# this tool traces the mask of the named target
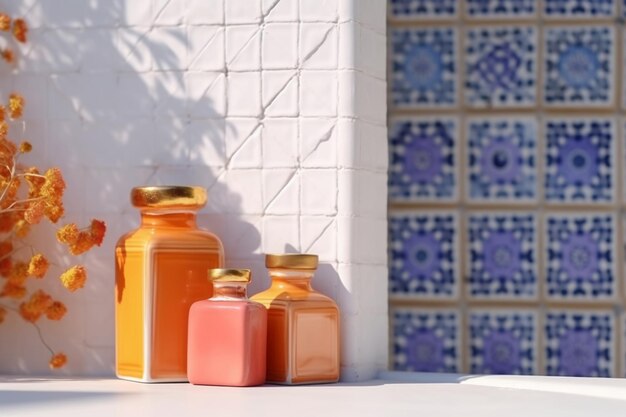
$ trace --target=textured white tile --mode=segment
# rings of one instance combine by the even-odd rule
[[[189,116],[193,118],[224,118],[226,111],[226,79],[223,73],[217,72],[187,72],[185,75],[186,91],[186,111]]]
[[[83,194],[82,199],[84,203],[85,210],[94,214],[105,213],[119,213],[123,211],[129,212],[133,210],[130,203],[129,194],[131,188],[138,184],[145,184],[147,180],[151,177],[153,170],[149,168],[137,168],[126,167],[113,170],[109,168],[90,168],[83,171],[83,179],[85,183],[89,185],[90,192]],[[133,181],[129,182],[130,177]]]
[[[154,79],[153,74],[130,73],[123,73],[118,75],[117,79],[118,91],[116,104],[118,115],[132,117],[147,117],[152,115],[156,106],[155,97],[150,93],[153,91]]]
[[[225,121],[221,119],[213,120],[193,120],[188,122],[184,127],[182,134],[181,142],[187,156],[186,158],[190,164],[211,166],[218,167],[224,166],[226,162],[226,154],[224,138],[225,128]]]
[[[82,52],[80,66],[80,70],[84,72],[109,72],[116,69],[120,53],[114,41],[116,36],[116,29],[110,28],[104,29],[90,29],[81,34],[80,41]]]
[[[224,28],[217,26],[190,26],[187,27],[189,70],[195,71],[206,70],[223,70],[225,65],[224,44]]]
[[[302,71],[300,78],[300,114],[303,116],[335,116],[337,113],[337,76],[336,72],[330,71]]]
[[[338,20],[338,13],[337,0],[300,0],[300,18],[303,22],[314,21],[329,21],[333,22]]]
[[[11,77],[11,91],[17,91],[25,98],[26,102],[24,109],[24,118],[44,119],[40,116],[46,113],[47,107],[47,77],[42,74],[18,74]],[[8,91],[4,92],[2,94],[3,99],[6,99]]]
[[[332,215],[337,213],[337,173],[335,169],[307,169],[301,171],[301,212],[304,214],[319,214]]]
[[[153,6],[154,21],[155,25],[164,25],[171,26],[180,25],[183,21],[186,13],[185,6],[186,0],[152,0]]]
[[[23,56],[18,55],[17,65],[22,72],[27,71],[35,71],[46,73],[77,72],[80,68],[85,54],[85,45],[80,41],[85,34],[85,30],[81,28],[69,28],[67,29],[44,29],[34,30],[29,33],[29,45],[24,49]]]
[[[262,251],[265,253],[283,253],[288,251],[288,245],[299,249],[298,225],[299,221],[298,216],[264,216],[262,223]]]
[[[302,68],[311,69],[333,69],[337,68],[338,62],[338,30],[336,24],[320,23],[307,23],[301,25],[300,31],[301,35],[299,55]]]
[[[193,25],[199,25],[222,24],[224,21],[224,0],[186,0],[186,5],[187,11],[185,17],[186,23]],[[140,2],[132,2],[137,4]]]
[[[226,120],[225,132],[226,154],[229,168],[260,168],[262,164],[261,126],[259,120],[252,118],[230,118]]]
[[[122,6],[120,20],[120,24],[124,26],[150,26],[153,22],[153,2],[123,1]],[[198,2],[201,0],[197,0],[193,2]]]
[[[184,113],[187,105],[185,80],[183,71],[154,72],[153,85],[152,83],[155,104],[154,113],[157,117],[169,116],[170,117],[176,117]]]
[[[263,212],[263,200],[262,185],[263,175],[262,170],[250,169],[229,169],[226,174],[226,183],[228,187],[228,204],[229,212],[236,213],[259,214]]]
[[[156,130],[155,141],[158,145],[155,150],[151,150],[154,155],[155,166],[159,167],[164,166],[172,167],[190,165],[189,153],[182,138],[185,127],[185,123],[177,117],[162,117],[155,121]]]
[[[259,26],[255,25],[243,25],[239,26],[226,26],[226,65],[229,70],[238,71],[250,71],[259,70],[260,66],[260,50],[261,30]]]
[[[263,173],[263,197],[264,213],[273,215],[288,214],[298,214],[300,211],[300,203],[299,199],[300,191],[300,178],[296,169],[266,169]]]
[[[235,255],[241,257],[240,259],[246,259],[258,254],[261,248],[261,240],[260,236],[261,224],[261,217],[257,215],[217,214],[200,214],[198,217],[198,225],[217,235],[222,242],[226,256],[226,261],[228,265],[234,265],[230,261]],[[239,268],[246,268],[246,266],[239,265]],[[211,194],[208,199],[212,199]]]
[[[337,142],[338,130],[335,119],[307,118],[301,118],[299,122],[300,124],[300,132],[301,166],[307,168],[314,168],[316,167],[329,168],[337,166]]]
[[[296,71],[284,70],[274,70],[272,71],[264,71],[262,75],[263,91],[263,98],[264,114],[271,117],[290,116],[296,116],[298,113],[298,79]]]
[[[338,192],[338,209],[341,214],[347,215],[364,216],[381,219],[386,218],[387,198],[387,175],[383,172],[374,172],[362,170],[340,170],[338,173],[339,189],[344,192]]]
[[[261,112],[260,93],[260,73],[256,72],[238,73],[231,72],[228,76],[227,83],[227,97],[228,101],[227,116],[250,116],[254,117],[259,116]]]
[[[287,1],[279,0],[262,0],[262,11],[265,18],[265,22],[294,22],[298,20],[298,0],[292,0]]]
[[[386,171],[388,165],[387,132],[386,126],[377,124],[372,124],[361,120],[347,119],[342,118],[337,122],[338,136],[345,139],[338,142],[338,166],[344,168],[361,169],[381,171]]]
[[[368,121],[382,124],[386,122],[386,93],[387,85],[385,81],[373,77],[358,71],[349,70],[339,72],[339,91],[338,95],[339,99],[339,115],[349,117],[357,117]]]
[[[298,58],[297,44],[298,40],[298,23],[271,23],[264,26],[262,37],[262,65],[264,69],[284,69],[295,68],[297,64]]]
[[[303,252],[317,254],[321,262],[332,262],[336,261],[337,231],[336,222],[333,217],[321,216],[302,216],[301,221],[300,230]]]
[[[179,70],[186,69],[188,62],[187,37],[186,29],[181,26],[176,27],[155,27],[146,34],[146,42],[143,43],[143,48],[147,47],[149,52],[153,58],[153,69],[158,70]]]
[[[386,6],[387,8],[386,2],[378,0],[357,0],[359,1],[347,2],[339,2],[342,3],[352,3],[353,11],[353,15],[352,19],[355,20],[363,25],[376,31],[384,34],[386,29]]]
[[[143,28],[134,27],[130,28],[118,28],[115,42],[119,55],[116,61],[116,68],[123,71],[141,72],[150,71],[153,65],[153,60],[152,53],[149,48],[148,36],[151,30],[149,27]]]
[[[163,165],[152,169],[148,181],[149,184],[163,185],[176,184],[186,184],[195,185],[208,188],[215,183],[221,169],[202,165],[186,166],[183,164],[169,166]]]
[[[358,263],[379,264],[384,265],[387,261],[387,219],[374,219],[366,217],[353,217],[342,214],[337,218],[338,234],[342,237],[338,241],[338,257],[340,262],[347,263]]]
[[[296,167],[298,162],[298,123],[297,119],[291,118],[266,118],[263,123],[262,138],[263,136],[263,166],[267,168]]]
[[[257,23],[261,21],[261,0],[229,0],[225,2],[225,10],[226,24]]]

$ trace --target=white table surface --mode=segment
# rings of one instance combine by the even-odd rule
[[[560,417],[587,416],[597,417],[626,416],[626,380],[577,378],[440,375],[433,374],[404,374],[386,371],[376,380],[361,383],[287,387],[270,385],[250,388],[208,387],[179,383],[175,384],[143,384],[111,379],[52,379],[25,377],[0,377],[0,417],[44,416],[82,417],[105,416],[166,416],[170,417],[197,416],[209,417],[268,416],[328,417],[335,416],[374,416],[379,417],[410,416],[414,417],[457,416],[495,417],[538,416]]]

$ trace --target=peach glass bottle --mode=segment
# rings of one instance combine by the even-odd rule
[[[311,280],[319,263],[317,255],[299,254],[285,254],[279,255],[267,254],[266,259],[266,266],[269,270],[272,281],[271,288],[250,298],[264,305],[268,310],[267,374],[266,379],[270,383],[291,384],[324,383],[335,382],[339,379],[340,355],[339,345],[340,341],[339,311],[335,302],[328,297],[314,290],[311,286]]]
[[[192,384],[234,386],[247,386],[260,385],[265,381],[266,365],[267,310],[261,304],[248,300],[245,289],[250,281],[250,270],[226,269],[213,269],[208,272],[214,286],[214,293],[212,298],[194,303],[189,312],[188,351],[188,379]]]
[[[196,228],[196,212],[207,203],[206,190],[200,187],[174,186],[136,187],[131,192],[131,203],[141,211],[141,224],[139,228],[121,237],[116,245],[116,309],[116,374],[120,378],[143,382],[163,382],[186,381],[188,315],[190,306],[195,302],[210,297],[212,293],[212,285],[206,278],[206,270],[221,267],[224,261],[223,247],[219,239],[212,233]]]

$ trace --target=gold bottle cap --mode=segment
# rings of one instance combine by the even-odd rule
[[[249,283],[251,280],[251,271],[248,269],[208,269],[208,275],[209,279],[214,282],[245,282]]]
[[[207,203],[207,192],[205,188],[197,186],[142,186],[131,189],[131,201],[133,206],[143,208],[201,208]]]
[[[315,270],[318,266],[318,255],[310,254],[266,254],[265,263],[267,268],[293,269],[308,270]]]

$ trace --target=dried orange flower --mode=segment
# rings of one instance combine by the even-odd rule
[[[24,220],[19,220],[14,224],[13,228],[13,232],[14,230],[16,236],[20,238],[23,238],[27,236],[30,231],[30,223]]]
[[[11,17],[4,13],[0,13],[0,30],[3,31],[9,31],[11,27]]]
[[[79,229],[75,223],[70,223],[58,229],[56,234],[57,240],[61,243],[65,243],[71,245],[77,240],[80,233]]]
[[[8,278],[9,282],[20,285],[23,285],[26,280],[28,276],[28,264],[21,261],[17,261],[13,266],[9,274]]]
[[[0,276],[4,277],[8,277],[12,269],[12,264],[13,266],[12,259],[9,257],[3,258],[5,259],[0,260]]]
[[[16,284],[12,282],[7,281],[4,286],[2,292],[0,292],[0,297],[6,297],[16,299],[22,299],[26,294],[26,288],[22,285]]]
[[[106,224],[102,221],[96,219],[92,219],[89,229],[80,231],[76,225],[72,223],[64,226],[57,231],[57,239],[59,242],[67,244],[71,254],[78,255],[87,251],[95,245],[100,246],[104,238],[106,231]]]
[[[56,223],[64,213],[64,209],[62,199],[66,185],[62,175],[60,169],[56,168],[52,168],[47,170],[44,175],[45,179],[40,191],[45,200],[45,215],[52,223]]]
[[[9,97],[8,110],[9,108],[9,114],[12,119],[16,119],[21,117],[23,113],[24,103],[24,98],[19,95],[15,93],[11,93]]]
[[[45,214],[46,206],[44,201],[33,201],[24,212],[24,220],[30,224],[35,224],[39,223]]]
[[[46,293],[42,290],[38,290],[31,295],[30,299],[26,302],[21,303],[19,309],[20,314],[24,320],[35,323],[46,311],[52,302],[52,298]]]
[[[50,320],[61,320],[67,311],[66,305],[59,301],[55,301],[51,304],[50,304],[46,310],[46,317]]]
[[[65,354],[61,353],[58,353],[53,355],[49,362],[49,365],[51,369],[58,369],[64,366],[67,362],[67,358]]]
[[[31,151],[32,149],[32,143],[31,145],[28,141],[24,141],[20,144],[19,151],[19,152],[23,153],[27,153]]]
[[[16,39],[20,42],[25,43],[27,40],[28,27],[27,27],[26,23],[23,19],[19,19],[19,18],[14,20],[13,25],[13,34]]]
[[[31,259],[28,266],[28,274],[37,278],[43,278],[47,272],[49,267],[49,263],[47,259],[41,254],[35,254]]]
[[[0,213],[0,232],[7,232],[11,231],[14,226],[15,221],[16,217],[16,213],[12,212],[7,212],[3,213]]]
[[[95,245],[100,246],[103,242],[106,231],[106,226],[105,222],[96,219],[92,219],[90,226],[90,230],[89,232],[91,236],[92,242]]]
[[[10,254],[13,250],[13,246],[12,242],[11,242],[7,240],[0,242],[0,258],[4,258],[5,256]]]
[[[87,278],[87,274],[85,268],[82,266],[78,265],[70,268],[61,275],[60,279],[64,287],[66,287],[71,293],[83,287]]]
[[[1,51],[1,55],[4,60],[8,63],[13,63],[15,59],[15,56],[13,50],[9,48],[6,48]]]
[[[1,120],[0,123],[0,138],[4,139],[7,136],[8,132],[8,125],[5,120]],[[6,158],[4,154],[5,152],[5,150],[3,149],[2,148],[3,159],[8,159],[8,154]]]
[[[3,323],[7,312],[3,307],[0,307],[0,324]]]

